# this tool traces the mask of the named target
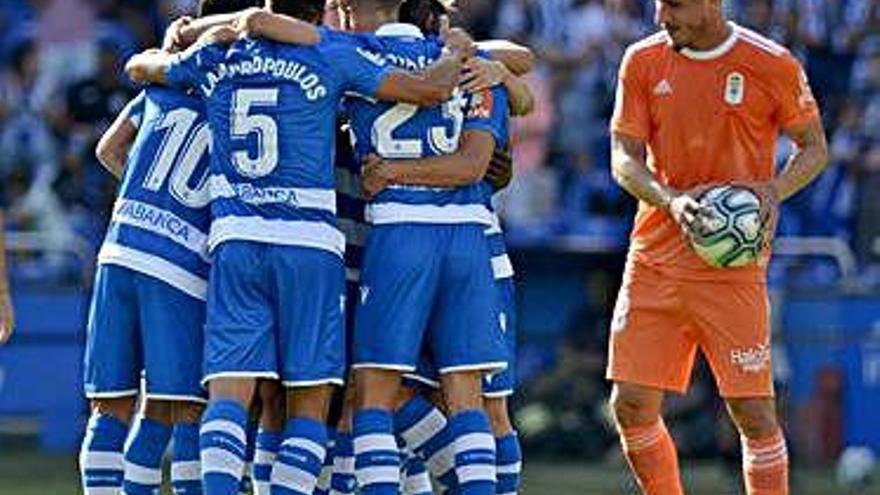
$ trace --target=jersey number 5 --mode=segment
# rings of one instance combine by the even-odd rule
[[[255,113],[254,109],[260,107],[277,107],[278,95],[278,89],[261,88],[259,89],[240,89],[235,92],[233,99],[231,131],[232,137],[245,139],[252,134],[256,136],[257,148],[256,156],[252,156],[249,150],[240,150],[232,152],[232,159],[238,172],[245,177],[254,178],[263,177],[272,173],[278,165],[278,129],[275,120],[270,115]]]

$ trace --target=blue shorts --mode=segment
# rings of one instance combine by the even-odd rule
[[[209,283],[205,355],[205,381],[220,377],[245,377],[281,379],[287,387],[295,387],[342,383],[345,369],[345,349],[343,307],[344,268],[340,257],[324,250],[291,246],[282,246],[243,241],[226,241],[216,249]]]
[[[487,374],[484,380],[483,392],[485,397],[490,398],[507,397],[513,394],[515,389],[516,324],[516,314],[514,282],[512,278],[496,280],[496,289],[499,295],[499,309],[496,314],[498,323],[504,338],[507,355],[507,367],[495,374]],[[430,349],[423,349],[417,368],[414,372],[405,374],[404,381],[405,385],[433,389],[439,388],[439,375]]]
[[[415,370],[423,344],[430,348],[440,373],[470,370],[496,371],[506,365],[506,351],[495,313],[492,309],[498,305],[487,242],[481,225],[442,225],[396,224],[374,226],[368,236],[361,281],[360,299],[356,319],[354,341],[354,367],[391,369],[409,373]]]
[[[145,378],[147,397],[162,400],[177,400],[204,401],[206,394],[200,383],[202,368],[203,331],[205,320],[205,303],[153,277],[118,265],[102,264],[97,270],[88,320],[84,373],[85,395],[91,399],[128,397],[138,395],[142,372]]]

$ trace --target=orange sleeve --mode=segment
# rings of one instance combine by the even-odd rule
[[[806,74],[798,61],[792,56],[787,53],[782,59],[777,70],[773,71],[774,79],[772,86],[777,105],[777,121],[782,129],[806,123],[820,117],[820,112],[818,106],[811,89]]]
[[[646,86],[646,81],[638,60],[632,51],[628,50],[624,55],[619,73],[615,101],[615,108],[611,122],[611,131],[647,141],[650,134],[650,126],[649,103]]]

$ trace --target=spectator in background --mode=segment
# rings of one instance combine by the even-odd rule
[[[40,53],[40,77],[36,84],[34,97],[38,105],[47,106],[65,85],[93,75],[97,67],[98,50],[95,35],[97,24],[93,0],[31,0],[37,11],[35,38]]]

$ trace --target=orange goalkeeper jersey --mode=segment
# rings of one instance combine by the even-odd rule
[[[800,63],[784,47],[754,32],[731,23],[732,33],[726,41],[712,51],[674,50],[665,32],[661,31],[629,47],[624,57],[620,71],[615,110],[611,125],[611,131],[644,140],[648,150],[647,165],[662,182],[678,190],[687,190],[699,185],[737,181],[768,181],[773,178],[777,138],[782,130],[817,119],[819,111]],[[719,269],[709,267],[693,252],[669,213],[641,202],[631,237],[630,260],[654,266],[674,278],[698,280],[719,279]],[[754,265],[737,269],[724,269],[722,280],[752,282],[765,281],[764,266]]]

